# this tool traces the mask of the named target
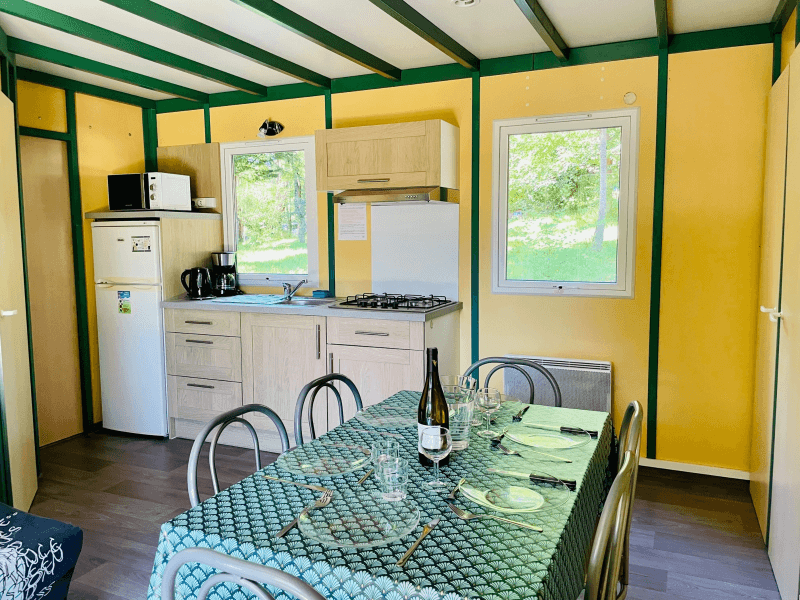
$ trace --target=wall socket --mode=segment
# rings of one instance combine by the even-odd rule
[[[204,198],[192,198],[192,207],[197,209],[202,208],[216,208],[217,204],[217,199],[213,197],[208,197]]]

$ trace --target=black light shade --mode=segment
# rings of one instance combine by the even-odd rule
[[[263,122],[263,124],[259,127],[258,134],[259,137],[271,137],[279,134],[284,128],[282,124],[276,121],[272,121],[268,119]]]

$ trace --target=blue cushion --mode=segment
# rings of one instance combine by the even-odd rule
[[[71,576],[82,548],[83,534],[81,529],[55,520],[32,515],[0,503],[0,598],[46,598],[50,600],[66,598]]]

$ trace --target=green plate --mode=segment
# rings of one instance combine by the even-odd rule
[[[570,491],[563,483],[551,484],[540,484],[496,474],[488,474],[480,480],[474,479],[467,479],[461,486],[459,491],[465,498],[478,505],[496,512],[509,514],[539,512],[559,507],[570,499]]]
[[[506,433],[506,437],[510,440],[522,445],[545,450],[564,450],[576,448],[586,445],[591,439],[590,434],[566,434],[537,432],[528,430],[510,429]]]

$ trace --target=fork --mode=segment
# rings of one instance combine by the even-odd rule
[[[328,489],[315,503],[312,509],[318,509],[328,505],[332,498],[333,492]],[[297,524],[300,517],[310,509],[305,508],[295,519],[277,533],[276,537],[281,538]]]
[[[447,500],[454,501],[459,490],[461,486],[466,480],[466,478],[461,478],[460,480],[455,487],[447,497]]]
[[[449,508],[461,519],[467,521],[477,519],[491,519],[516,525],[539,532],[543,531],[541,527],[509,519],[495,515],[484,514],[478,515],[460,508],[448,502]]]

